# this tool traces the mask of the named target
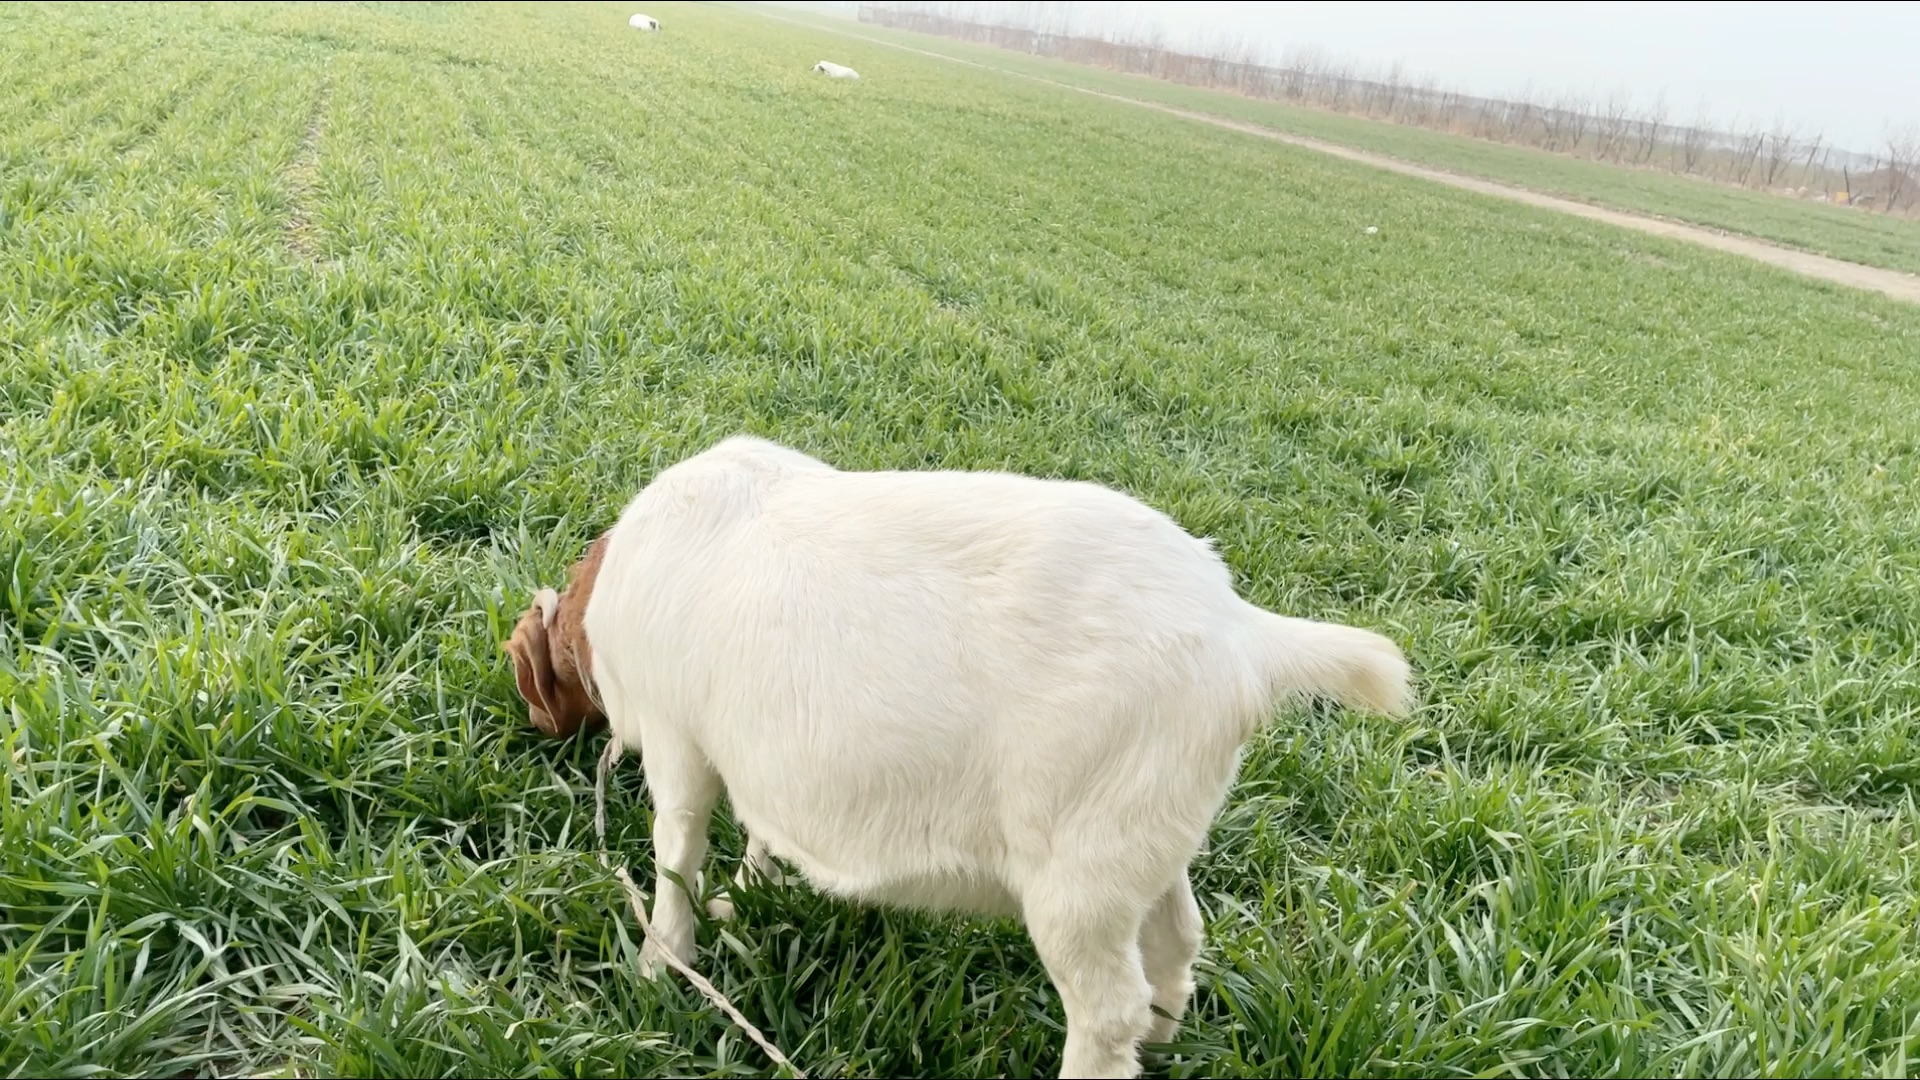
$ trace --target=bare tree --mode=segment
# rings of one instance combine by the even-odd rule
[[[1417,107],[1414,118],[1421,126],[1445,128],[1448,126],[1444,118],[1444,111],[1441,107],[1442,98],[1436,76],[1429,75],[1421,79],[1413,95]]]
[[[1151,27],[1144,41],[1145,53],[1141,58],[1143,72],[1165,77],[1164,63],[1168,52],[1165,46],[1166,34],[1165,27],[1156,21]]]
[[[1374,101],[1382,102],[1381,115],[1388,119],[1392,119],[1401,91],[1401,80],[1403,76],[1403,66],[1400,60],[1395,60],[1381,79],[1374,84],[1375,92],[1369,95],[1368,114],[1372,114]]]
[[[1735,183],[1745,186],[1749,184],[1766,142],[1766,133],[1755,127],[1739,135],[1730,172]]]
[[[1887,140],[1887,188],[1883,212],[1891,213],[1913,197],[1915,182],[1913,171],[1920,166],[1920,125],[1909,124],[1889,132]]]
[[[1707,143],[1711,122],[1707,103],[1703,100],[1698,106],[1695,119],[1680,132],[1680,143],[1682,170],[1685,174],[1692,175],[1700,168]]]
[[[1810,180],[1812,176],[1814,160],[1820,153],[1824,137],[1824,132],[1816,132],[1805,144],[1807,151],[1807,156],[1803,165],[1800,186],[1804,188],[1810,186]]]
[[[1595,123],[1596,146],[1594,156],[1600,159],[1611,158],[1617,162],[1621,159],[1630,122],[1631,109],[1629,94],[1624,91],[1615,91],[1608,96],[1600,114]]]
[[[1651,161],[1662,136],[1667,112],[1666,98],[1663,92],[1657,96],[1641,119],[1640,126],[1640,142],[1639,151],[1635,159],[1637,163],[1645,164]]]
[[[1348,102],[1356,81],[1353,76],[1351,65],[1342,64],[1329,70],[1329,86],[1330,94],[1326,101],[1333,107],[1341,111],[1347,111],[1350,107]]]
[[[1320,50],[1310,47],[1292,53],[1290,57],[1283,56],[1282,62],[1285,67],[1284,92],[1288,99],[1297,101],[1307,99],[1309,85],[1318,69],[1322,66]]]
[[[1530,81],[1521,91],[1514,106],[1503,114],[1507,127],[1507,137],[1509,141],[1526,143],[1535,141],[1531,131],[1535,124],[1542,121],[1541,110],[1536,104],[1532,85]]]
[[[1764,139],[1764,149],[1760,157],[1761,175],[1760,186],[1771,189],[1779,178],[1784,175],[1787,166],[1795,155],[1797,147],[1797,135],[1793,127],[1782,118],[1777,116],[1772,130]]]
[[[1572,153],[1579,147],[1588,119],[1584,104],[1570,94],[1562,94],[1550,105],[1541,110],[1539,116],[1543,130],[1543,141],[1546,149]]]
[[[1498,134],[1495,118],[1496,103],[1492,98],[1481,99],[1473,125],[1472,133],[1479,138],[1492,139]]]

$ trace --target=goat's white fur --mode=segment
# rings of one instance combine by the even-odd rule
[[[817,63],[812,70],[816,72],[824,73],[833,78],[852,79],[858,80],[859,76],[855,70],[837,63],[823,60]]]
[[[656,31],[660,28],[657,20],[642,13],[636,13],[629,18],[629,28]]]
[[[709,815],[723,789],[751,839],[748,864],[771,875],[774,855],[823,891],[859,901],[1022,917],[1063,1000],[1068,1023],[1063,1076],[1135,1077],[1139,1041],[1167,1041],[1187,1002],[1202,926],[1186,873],[1234,777],[1240,748],[1284,696],[1311,692],[1398,714],[1408,706],[1408,667],[1392,641],[1359,628],[1279,616],[1242,601],[1214,549],[1140,501],[1100,486],[995,473],[843,471],[774,443],[737,437],[665,470],[629,504],[612,532],[584,622],[613,738],[639,751],[655,807],[656,896],[646,960],[657,972],[659,947],[691,960],[696,926],[689,896],[668,877],[694,884],[706,853]]]

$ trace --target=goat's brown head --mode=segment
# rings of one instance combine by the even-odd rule
[[[592,651],[583,626],[584,613],[592,593],[608,538],[601,536],[571,570],[565,590],[540,589],[504,647],[512,660],[519,693],[528,705],[531,723],[543,733],[556,738],[571,736],[583,727],[593,731],[606,721],[592,681]]]

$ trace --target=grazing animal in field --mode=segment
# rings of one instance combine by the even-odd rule
[[[630,17],[628,24],[630,28],[652,31],[659,31],[659,22],[655,19],[644,14],[636,13]]]
[[[841,79],[859,79],[858,73],[851,68],[832,62],[823,60],[817,63],[812,70],[819,73],[823,73],[832,78]]]
[[[1312,693],[1399,715],[1410,705],[1409,668],[1395,643],[1364,629],[1273,614],[1240,598],[1214,549],[1141,501],[1100,486],[988,472],[848,472],[774,443],[738,436],[662,471],[588,549],[563,593],[543,588],[506,645],[535,726],[556,736],[604,721],[624,748],[638,749],[653,802],[657,888],[643,962],[657,973],[663,952],[692,961],[696,922],[689,892],[707,853],[709,815],[723,791],[751,840],[742,873],[778,874],[777,857],[820,890],[855,901],[1022,918],[1066,1009],[1065,1077],[1136,1077],[1139,1043],[1168,1041],[1188,1001],[1202,927],[1187,871],[1231,785],[1241,748],[1283,699]]]

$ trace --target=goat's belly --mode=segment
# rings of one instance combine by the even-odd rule
[[[917,875],[880,877],[841,874],[819,867],[796,863],[796,867],[812,886],[827,894],[864,904],[936,912],[950,912],[989,917],[1018,917],[1021,906],[1014,894],[996,879],[984,875],[938,872]]]
[[[961,858],[932,859],[928,852],[903,845],[878,858],[855,858],[828,842],[816,848],[772,829],[756,829],[748,822],[749,833],[766,845],[770,853],[796,871],[810,886],[826,894],[863,904],[996,917],[1017,916],[1020,912],[1019,900],[990,867],[964,868],[969,860]]]

